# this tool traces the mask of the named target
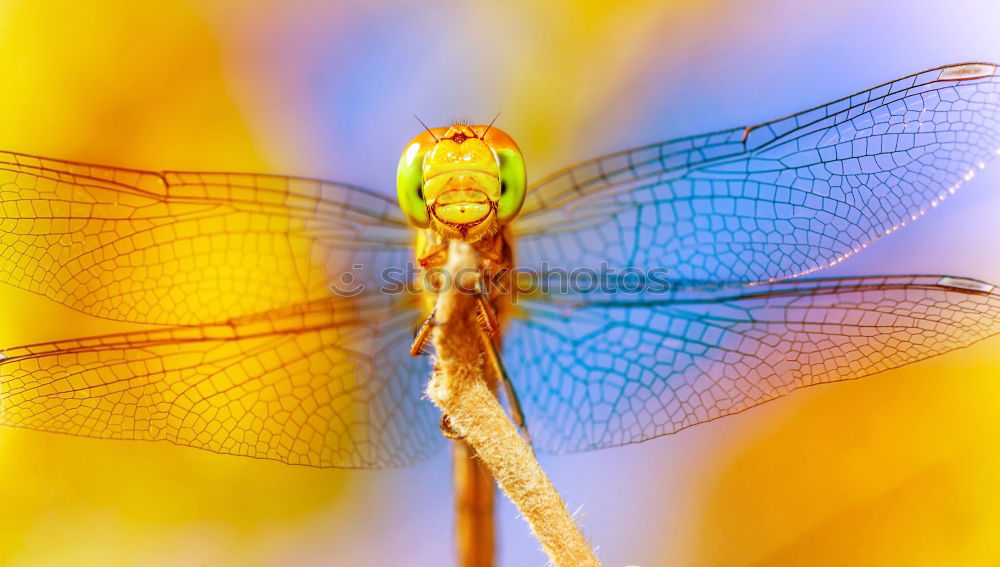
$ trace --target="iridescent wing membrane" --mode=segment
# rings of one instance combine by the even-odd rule
[[[879,237],[913,220],[944,199],[1000,152],[1000,78],[995,65],[977,63],[945,67],[918,73],[789,117],[759,125],[664,142],[592,159],[549,176],[528,191],[523,211],[515,223],[519,265],[536,269],[544,264],[567,268],[663,267],[677,280],[764,282],[804,274],[845,259]]]
[[[928,71],[777,122],[659,144],[606,156],[557,173],[534,187],[516,228],[521,265],[667,267],[677,281],[705,281],[656,297],[553,296],[521,303],[525,318],[514,323],[505,350],[536,438],[549,451],[575,450],[638,441],[751,406],[806,384],[859,376],[963,345],[994,332],[995,291],[984,284],[956,279],[807,281],[734,291],[721,283],[770,281],[826,266],[925,211],[995,153],[997,112],[995,67],[977,64]],[[408,228],[392,201],[362,189],[307,179],[223,173],[155,173],[78,164],[15,154],[0,154],[0,279],[96,316],[171,326],[148,331],[7,349],[0,361],[0,424],[109,438],[161,439],[221,452],[320,466],[374,467],[406,464],[427,456],[440,442],[434,408],[419,398],[428,364],[407,354],[415,309],[403,299],[373,295],[383,268],[404,265],[410,258]],[[370,290],[355,297],[331,297],[329,285],[346,273]]]
[[[265,175],[185,172],[158,173],[88,165],[4,152],[0,156],[0,281],[40,294],[84,312],[109,319],[168,325],[157,330],[58,342],[4,350],[0,366],[0,423],[72,434],[121,439],[162,439],[215,451],[320,466],[362,467],[403,465],[428,456],[440,443],[435,409],[419,398],[430,364],[407,355],[417,309],[404,299],[377,295],[383,268],[405,265],[411,254],[411,230],[393,201],[363,189],[315,180]],[[366,293],[337,297],[330,284],[347,293],[366,285]]]
[[[807,385],[861,377],[962,346],[999,332],[995,289],[986,284],[950,285],[968,280],[938,277],[776,282],[833,265],[933,208],[1000,152],[1000,78],[995,65],[974,63],[932,69],[772,122],[655,144],[593,159],[553,174],[532,188],[516,228],[520,265],[545,273],[550,267],[588,268],[600,274],[632,267],[666,270],[675,287],[667,294],[580,294],[521,302],[522,317],[509,332],[504,352],[535,441],[546,451],[565,452],[636,442],[746,409]],[[741,284],[770,283],[741,289]]]
[[[798,279],[746,287],[681,285],[657,298],[612,298],[568,296],[541,301],[528,299],[520,305],[531,317],[515,322],[505,346],[509,370],[536,446],[550,452],[569,452],[637,442],[744,410],[806,386],[863,377],[965,346],[1000,332],[1000,294],[993,285],[973,280],[936,276],[902,276],[825,279]]]
[[[0,156],[0,281],[40,294],[87,313],[116,320],[164,324],[215,322],[330,295],[329,286],[347,273],[357,276],[356,283],[374,286],[383,267],[404,265],[410,256],[410,229],[395,203],[378,194],[355,187],[309,179],[267,175],[185,172],[150,172],[89,165],[3,152]]]
[[[220,453],[272,459],[294,464],[362,468],[398,466],[424,459],[441,446],[437,411],[420,396],[430,369],[426,359],[409,356],[413,314],[385,296],[369,295],[363,298],[318,300],[215,324],[169,327],[147,331],[63,341],[9,349],[0,363],[0,424],[99,438],[167,441]]]

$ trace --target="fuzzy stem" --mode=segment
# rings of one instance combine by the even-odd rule
[[[483,377],[483,358],[475,312],[475,299],[473,295],[459,291],[458,285],[451,285],[437,299],[435,326],[431,338],[436,348],[437,364],[427,388],[428,395],[447,417],[454,432],[462,436],[496,480],[498,485],[523,515],[545,552],[556,567],[599,567],[599,563],[551,482],[540,466],[531,448],[508,417]],[[451,242],[446,270],[453,277],[477,268],[476,255],[469,245],[459,242]],[[473,286],[461,285],[467,291]]]

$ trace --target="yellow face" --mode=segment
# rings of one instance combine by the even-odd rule
[[[481,125],[472,126],[457,124],[447,128],[434,128],[415,137],[402,153],[397,173],[397,192],[401,208],[412,223],[420,227],[430,227],[444,238],[474,242],[491,235],[517,215],[523,203],[526,185],[525,167],[519,149],[510,137],[500,129]]]

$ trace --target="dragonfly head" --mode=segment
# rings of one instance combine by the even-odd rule
[[[482,125],[457,124],[447,128],[429,129],[417,136],[408,144],[401,157],[397,172],[397,192],[401,208],[412,224],[423,228],[430,227],[445,238],[474,242],[492,234],[519,214],[526,188],[526,173],[520,150],[511,138],[499,128]]]

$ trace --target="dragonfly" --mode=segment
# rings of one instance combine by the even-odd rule
[[[1000,291],[991,283],[950,275],[819,277],[814,273],[842,261],[933,209],[1000,153],[1000,76],[992,63],[966,63],[930,69],[773,121],[646,145],[590,159],[528,183],[521,153],[508,134],[490,124],[428,129],[406,146],[400,161],[396,199],[369,188],[302,177],[222,172],[145,171],[0,152],[0,281],[99,318],[145,324],[141,330],[4,348],[0,362],[0,425],[91,437],[165,441],[215,452],[317,467],[371,468],[405,466],[428,458],[444,445],[438,412],[421,394],[432,359],[410,354],[433,305],[424,294],[389,292],[386,275],[402,288],[408,285],[407,265],[432,266],[436,245],[454,238],[479,243],[484,258],[534,274],[664,269],[670,284],[659,289],[535,291],[499,308],[495,343],[535,448],[555,454],[641,442],[750,408],[810,385],[859,378],[958,349],[1000,332]],[[501,307],[490,292],[481,307]]]

